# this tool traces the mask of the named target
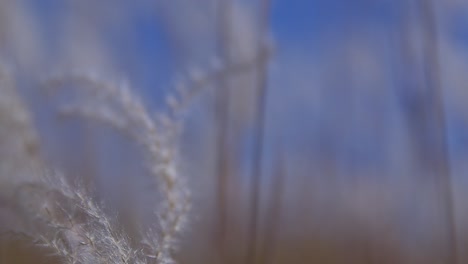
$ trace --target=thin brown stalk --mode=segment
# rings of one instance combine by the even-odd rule
[[[267,212],[265,224],[265,233],[263,237],[263,246],[260,252],[259,257],[259,263],[267,264],[272,263],[277,243],[278,235],[278,229],[281,217],[282,204],[286,170],[285,166],[284,153],[280,152],[278,155],[276,163],[276,167],[272,181],[271,195],[269,199],[269,206]]]
[[[260,60],[256,66],[257,82],[256,108],[254,122],[255,122],[254,131],[253,154],[253,160],[251,180],[251,203],[249,224],[248,231],[248,245],[245,263],[255,263],[256,259],[257,249],[258,224],[260,201],[260,185],[262,181],[262,161],[265,132],[267,92],[267,48],[265,39],[267,32],[267,27],[269,19],[270,5],[270,0],[263,0],[259,2],[259,10],[260,12],[258,24],[258,31],[257,50]]]
[[[228,167],[229,160],[228,153],[228,143],[229,109],[230,100],[228,75],[221,72],[218,77],[217,82],[217,86],[215,92],[216,107],[215,120],[217,130],[216,133],[216,166],[215,170],[217,181],[217,210],[218,220],[215,240],[217,245],[221,263],[226,262],[225,251],[227,231],[227,219],[228,205],[227,198],[229,174]],[[228,38],[230,30],[229,20],[231,3],[230,0],[217,0],[217,42],[218,56],[225,64],[229,64],[229,42]]]
[[[423,43],[424,63],[424,75],[426,83],[428,103],[433,107],[429,111],[431,120],[434,120],[433,132],[435,136],[433,144],[433,150],[430,168],[436,173],[438,186],[440,187],[440,194],[442,197],[444,212],[447,223],[447,263],[458,264],[458,246],[456,232],[456,224],[454,202],[454,195],[446,131],[446,126],[444,100],[444,95],[441,78],[439,57],[438,36],[434,6],[433,0],[419,0],[420,7],[422,12],[422,19],[425,39]]]

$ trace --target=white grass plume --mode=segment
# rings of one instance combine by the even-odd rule
[[[143,242],[148,248],[147,253],[152,256],[157,263],[174,263],[172,252],[175,248],[177,235],[184,227],[190,205],[188,191],[183,178],[178,172],[176,166],[176,156],[177,144],[175,135],[179,132],[179,123],[170,116],[166,116],[157,120],[150,115],[138,97],[134,95],[126,83],[122,82],[118,83],[105,82],[95,76],[87,74],[71,74],[49,79],[45,84],[49,87],[59,87],[69,85],[79,86],[84,96],[74,104],[70,104],[61,109],[61,113],[65,115],[76,115],[95,120],[109,125],[129,136],[145,150],[146,165],[150,173],[158,183],[159,189],[164,199],[155,209],[158,219],[158,232],[149,232]]]
[[[49,173],[42,175],[43,181],[33,184],[24,184],[17,189],[18,207],[30,221],[29,229],[23,233],[33,239],[37,245],[48,249],[67,264],[116,263],[126,264],[131,263],[141,264],[146,263],[146,258],[141,250],[136,250],[131,247],[128,239],[112,220],[85,190],[79,186],[71,186],[63,175]],[[33,203],[26,197],[38,197],[43,198]]]
[[[6,232],[29,238],[35,245],[43,247],[67,264],[134,263],[152,263],[140,248],[135,249],[130,246],[129,240],[113,221],[113,218],[106,214],[91,195],[78,186],[71,186],[64,176],[47,172],[42,169],[43,165],[39,150],[39,141],[29,112],[21,101],[17,93],[13,76],[2,65],[0,72],[0,138],[3,142],[0,146],[1,159],[0,164],[1,196],[0,220],[2,224],[2,234]],[[15,221],[3,221],[7,215]]]

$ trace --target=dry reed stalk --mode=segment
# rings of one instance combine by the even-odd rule
[[[271,263],[274,258],[275,250],[277,244],[279,225],[281,221],[281,212],[282,208],[283,194],[285,187],[284,185],[287,172],[286,172],[284,151],[280,151],[277,155],[276,167],[272,181],[271,195],[269,199],[269,204],[266,217],[265,229],[265,233],[263,237],[262,249],[260,250],[259,257],[259,263],[267,264]]]
[[[430,161],[429,167],[435,172],[438,180],[437,183],[440,188],[447,225],[447,263],[458,264],[458,248],[454,202],[453,182],[451,172],[446,131],[447,130],[445,116],[444,95],[440,73],[440,69],[438,39],[438,34],[435,15],[434,4],[432,0],[419,0],[419,4],[422,12],[422,20],[424,31],[423,53],[424,55],[424,73],[428,103],[433,108],[428,110],[429,114],[428,119],[433,119],[435,124],[433,128],[436,135],[432,144],[433,157]]]
[[[215,115],[216,133],[216,155],[215,172],[217,183],[217,213],[218,217],[217,226],[215,237],[216,248],[217,246],[221,264],[227,261],[226,257],[225,246],[227,234],[227,218],[228,206],[227,197],[229,176],[229,172],[228,168],[229,164],[228,150],[229,126],[229,119],[230,99],[228,75],[221,73],[218,77],[215,93],[216,107]],[[228,37],[230,33],[230,12],[231,4],[230,0],[218,0],[216,17],[217,23],[217,41],[218,57],[228,65],[230,60],[229,52],[230,48]]]
[[[269,13],[271,8],[269,0],[261,0],[259,8],[260,12],[258,24],[257,37],[257,52],[259,60],[255,68],[257,80],[256,108],[254,122],[253,162],[251,178],[251,203],[248,233],[247,251],[245,263],[255,263],[257,251],[259,207],[260,205],[260,186],[261,182],[263,149],[265,133],[266,111],[267,87],[267,67],[268,49],[265,37],[268,32]]]
[[[447,127],[445,117],[444,94],[441,78],[439,57],[438,34],[433,0],[419,0],[415,2],[420,14],[420,26],[423,32],[422,51],[422,80],[414,80],[410,83],[409,91],[402,91],[409,94],[405,98],[407,119],[413,145],[416,150],[417,162],[424,175],[435,175],[435,181],[436,187],[440,192],[444,214],[446,218],[447,246],[447,263],[459,263],[458,256],[458,245],[456,233],[456,221],[454,203],[454,195],[450,164],[450,160],[446,133]],[[406,53],[404,57],[407,61],[403,64],[416,67],[416,52],[411,50],[410,44],[405,43],[403,48]],[[410,37],[405,36],[406,43]],[[412,75],[405,78],[416,78]]]

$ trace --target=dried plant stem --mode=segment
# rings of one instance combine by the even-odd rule
[[[267,90],[267,58],[268,52],[265,40],[270,9],[270,0],[262,0],[259,7],[260,13],[258,32],[258,41],[257,50],[260,59],[258,64],[256,65],[257,83],[257,89],[254,133],[252,174],[251,197],[251,203],[249,224],[248,231],[248,244],[245,264],[246,263],[255,263],[256,260],[258,224],[260,201],[260,187],[261,182],[263,149],[265,133]]]
[[[227,197],[229,176],[228,165],[229,161],[228,152],[228,135],[230,99],[229,92],[229,84],[228,75],[224,73],[220,73],[218,77],[215,93],[216,107],[215,116],[216,130],[216,154],[215,173],[217,181],[217,204],[216,206],[218,219],[215,240],[220,257],[220,264],[227,261],[225,253],[227,230],[227,216],[228,208]],[[229,65],[229,42],[228,38],[230,30],[229,19],[230,21],[230,0],[217,0],[217,22],[218,28],[217,33],[218,55],[220,59]]]
[[[427,89],[429,105],[431,105],[430,116],[434,121],[433,129],[436,136],[433,143],[433,152],[434,158],[430,160],[431,164],[431,169],[436,172],[438,186],[439,186],[443,202],[444,212],[447,223],[447,249],[448,251],[446,263],[458,264],[458,246],[456,234],[456,224],[454,202],[454,195],[451,171],[449,162],[449,153],[447,144],[445,111],[442,86],[440,73],[439,50],[438,43],[437,26],[435,22],[434,4],[432,0],[419,0],[422,13],[422,17],[425,33],[425,38],[423,44],[424,60],[424,75]]]
[[[283,151],[278,154],[276,163],[276,167],[272,181],[271,195],[269,201],[269,206],[267,211],[265,233],[263,237],[262,249],[259,254],[259,263],[267,264],[271,263],[274,258],[275,248],[277,243],[278,235],[279,224],[281,220],[281,215],[284,186],[286,175],[285,160]]]

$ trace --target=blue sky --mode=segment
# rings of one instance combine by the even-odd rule
[[[333,63],[326,65],[335,58],[333,52],[343,52],[346,48],[348,38],[362,31],[374,33],[380,38],[388,38],[397,29],[408,6],[406,1],[376,0],[273,0],[272,10],[271,27],[275,41],[278,46],[277,63],[281,64],[290,63],[291,55],[298,56],[302,61],[299,66],[312,68],[308,70],[300,70],[302,75],[311,74],[310,79],[323,77],[320,72],[324,68],[336,75],[336,79],[344,78],[343,73],[347,68],[346,61],[342,62],[343,70]],[[168,30],[164,21],[156,16],[152,9],[142,6],[129,10],[128,24],[124,26],[100,23],[104,20],[96,20],[98,32],[118,74],[128,77],[134,86],[141,88],[145,101],[155,107],[163,105],[165,95],[170,91],[174,78],[179,74],[187,74],[191,62],[177,60],[179,52],[170,39]],[[284,98],[291,98],[290,102],[285,103],[284,108],[288,110],[279,124],[287,129],[286,133],[292,141],[297,140],[297,150],[314,148],[312,143],[304,144],[305,137],[313,138],[316,126],[321,124],[319,119],[334,123],[333,114],[340,107],[339,102],[347,102],[348,98],[328,99],[328,103],[338,105],[329,107],[330,112],[321,116],[314,115],[313,100],[300,90],[305,87],[293,87],[286,73],[282,72],[272,80],[280,80],[282,87],[273,87],[273,105]],[[55,0],[39,1],[31,1],[39,16],[44,34],[47,35],[48,50],[51,57],[60,56],[57,52],[63,20],[72,11],[61,1]],[[467,11],[458,11],[444,24],[449,29],[447,34],[455,40],[465,52],[468,39],[468,21],[465,15]],[[460,152],[466,148],[464,133],[466,125],[462,122],[457,121],[452,132],[455,149]],[[376,159],[375,141],[366,140],[366,135],[357,135],[363,142],[356,151],[369,158]],[[394,56],[390,44],[386,43],[379,48],[383,62]],[[342,141],[334,140],[333,145],[340,145]],[[325,86],[328,84],[318,82],[314,84]],[[296,136],[300,131],[304,138]],[[398,67],[398,63],[389,67]],[[339,135],[341,131],[333,131]],[[184,19],[183,16],[174,19]],[[103,13],[108,9],[102,8]],[[382,41],[375,44],[381,45]]]

